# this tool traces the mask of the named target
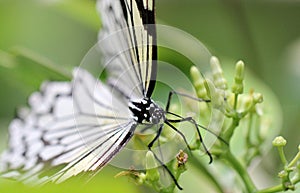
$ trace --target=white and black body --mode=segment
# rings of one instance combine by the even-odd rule
[[[168,125],[181,135],[186,142],[184,135],[171,124],[177,122],[186,121],[191,122],[197,130],[201,141],[202,140],[197,123],[191,118],[185,118],[169,112],[170,100],[174,92],[170,92],[166,109],[163,109],[151,99],[155,85],[157,66],[157,56],[155,18],[155,0],[99,0],[97,5],[101,14],[103,26],[99,36],[100,42],[108,42],[100,45],[104,55],[104,63],[106,63],[109,77],[106,85],[81,68],[74,69],[74,76],[72,82],[49,82],[42,85],[41,91],[33,94],[29,100],[30,109],[28,113],[20,114],[18,118],[14,119],[10,125],[10,136],[8,149],[1,155],[0,166],[0,172],[2,176],[15,178],[21,181],[40,183],[51,181],[59,183],[82,172],[93,171],[98,171],[108,163],[128,142],[133,137],[137,125],[157,125],[158,130],[155,137],[148,146],[150,150],[159,137],[164,125]],[[49,176],[42,175],[45,170],[61,165],[65,166],[56,173]],[[167,170],[179,189],[181,188],[168,168],[155,156],[158,161]],[[176,120],[168,120],[166,114],[171,114],[179,119]],[[205,150],[212,162],[212,157],[203,144]],[[111,39],[110,34],[118,34]]]

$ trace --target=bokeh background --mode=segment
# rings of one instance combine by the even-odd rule
[[[289,141],[286,149],[287,157],[291,158],[296,152],[300,139],[300,52],[300,1],[296,0],[187,0],[157,0],[157,17],[159,22],[179,28],[193,35],[205,44],[212,54],[218,56],[224,66],[234,69],[234,63],[240,59],[244,60],[248,69],[256,78],[268,85],[278,98],[282,111],[282,129],[280,133]],[[97,33],[101,26],[101,22],[95,9],[95,0],[0,0],[0,130],[1,134],[0,149],[4,149],[7,137],[7,128],[10,121],[14,116],[17,108],[25,104],[30,93],[38,89],[43,80],[66,80],[73,66],[79,65],[84,55],[94,44],[97,40]],[[112,177],[120,170],[112,167],[107,167],[91,183],[91,192],[140,192],[142,188],[128,182],[127,178],[116,178]],[[275,150],[271,150],[266,156],[265,170],[276,176],[280,163]],[[190,66],[183,63],[172,61],[187,72]],[[6,187],[5,191],[15,192],[13,187]],[[65,76],[57,73],[57,69],[62,72]],[[70,186],[65,185],[66,190]]]

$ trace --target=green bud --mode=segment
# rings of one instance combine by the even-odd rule
[[[160,177],[160,176],[157,166],[156,160],[152,152],[150,151],[148,151],[146,155],[146,178],[150,180],[151,181],[158,181]]]
[[[223,75],[223,71],[221,67],[220,63],[217,57],[213,56],[212,56],[210,61],[213,77],[214,83],[217,89],[218,88],[224,90],[226,90],[228,88],[226,79],[225,79]]]
[[[197,93],[197,96],[200,98],[207,98],[207,93],[205,85],[205,81],[202,76],[198,69],[194,66],[192,66],[190,70],[190,72],[193,82],[194,85]]]
[[[300,153],[300,143],[298,146],[298,150]]]
[[[232,87],[232,92],[236,94],[242,94],[244,89],[244,83],[243,85],[244,75],[244,65],[243,61],[239,60],[236,64],[235,72],[234,83]]]
[[[275,138],[272,143],[273,145],[273,146],[277,147],[281,147],[285,146],[287,142],[282,136],[279,136]]]
[[[225,95],[224,90],[221,90],[215,87],[212,82],[208,81],[207,82],[207,83],[209,90],[211,98],[211,103],[214,108],[218,109],[225,108],[224,105],[224,99]]]

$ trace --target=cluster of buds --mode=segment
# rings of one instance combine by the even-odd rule
[[[287,142],[282,136],[279,136],[274,139],[272,143],[274,147],[277,147],[278,152],[280,158],[283,165],[283,170],[281,170],[278,174],[278,176],[281,180],[283,189],[286,191],[287,190],[294,190],[295,188],[295,184],[300,181],[300,144],[298,147],[298,151],[297,153],[292,160],[293,161],[288,162],[285,155],[284,150],[283,148],[286,146]]]
[[[204,78],[204,76],[200,73],[196,67],[192,67],[190,72],[191,74],[192,80],[199,98],[210,99],[212,108],[219,110],[224,113],[219,115],[224,115],[229,118],[233,119],[237,122],[251,113],[261,114],[261,110],[257,104],[264,102],[262,94],[254,92],[253,90],[250,90],[249,93],[244,93],[245,88],[244,84],[245,72],[245,66],[243,61],[238,61],[236,64],[233,85],[229,91],[228,82],[224,76],[219,60],[213,56],[210,61],[211,67],[212,76],[212,80]],[[229,141],[233,134],[235,126],[229,129],[225,128],[222,128],[221,135],[224,139],[224,140]],[[200,112],[207,111],[207,109],[200,110]]]

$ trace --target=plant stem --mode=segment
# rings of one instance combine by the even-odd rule
[[[284,191],[284,189],[282,185],[282,184],[278,185],[272,187],[257,191],[256,193],[271,193]],[[296,178],[298,179],[292,180],[292,183],[295,184],[299,182],[300,182],[300,178]]]
[[[278,185],[273,187],[267,188],[263,190],[258,191],[257,193],[270,193],[283,191],[283,187],[282,184]]]
[[[284,166],[285,168],[287,166],[287,162],[283,149],[283,147],[281,146],[279,147],[278,148],[279,155]]]
[[[229,142],[230,138],[231,140],[231,136],[232,136],[234,131],[239,124],[240,119],[236,118],[232,118],[232,122],[230,127],[226,130],[224,132],[221,137],[226,141]]]
[[[255,192],[257,191],[255,186],[246,169],[245,168],[236,158],[231,152],[228,148],[228,151],[223,155],[224,157],[235,171],[238,173],[244,183],[247,190],[247,192],[252,193],[250,192]]]
[[[236,110],[237,109],[238,95],[239,94],[234,94],[234,102],[233,109]]]
[[[288,168],[292,167],[297,164],[298,160],[300,160],[300,152],[297,153],[297,154],[291,162],[289,163]]]

